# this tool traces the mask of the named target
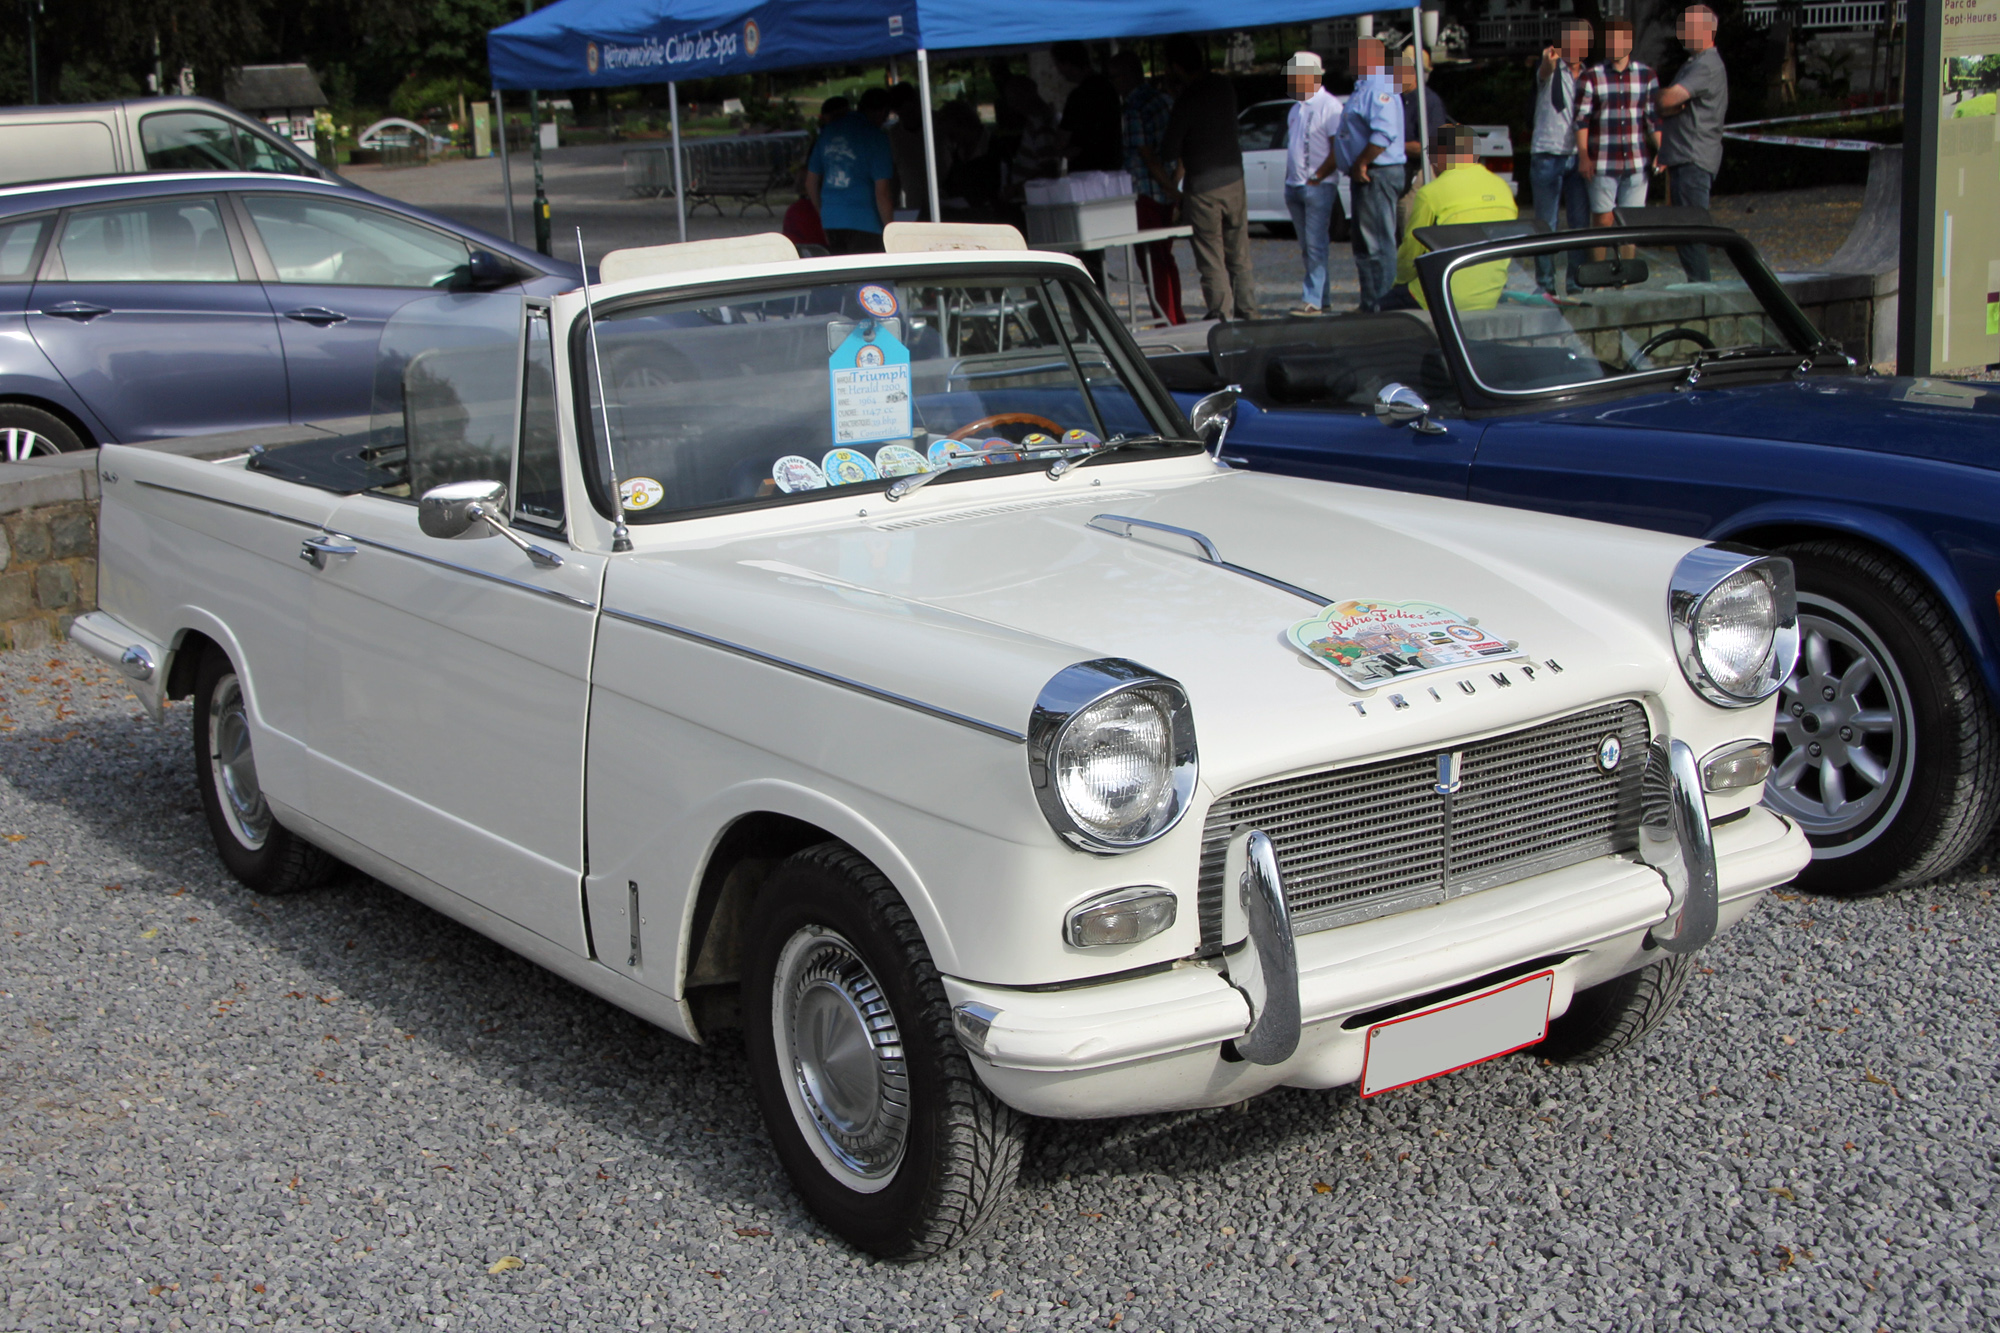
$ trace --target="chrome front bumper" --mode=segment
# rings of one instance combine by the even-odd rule
[[[1003,1101],[1032,1114],[1073,1119],[1230,1104],[1275,1086],[1334,1087],[1359,1078],[1367,1027],[1345,1023],[1390,1003],[1458,988],[1532,960],[1557,957],[1551,1016],[1565,1012],[1574,993],[1646,964],[1671,942],[1691,949],[1744,916],[1764,890],[1788,881],[1810,858],[1810,848],[1795,824],[1758,806],[1719,827],[1685,824],[1674,833],[1677,848],[1696,871],[1678,891],[1654,864],[1607,856],[1430,907],[1289,939],[1296,961],[1284,968],[1283,949],[1246,905],[1267,893],[1245,837],[1243,867],[1255,892],[1242,904],[1246,943],[1234,953],[1134,979],[1053,991],[1023,991],[944,979],[952,1003],[979,1005],[983,1026],[963,1037],[985,1082]]]

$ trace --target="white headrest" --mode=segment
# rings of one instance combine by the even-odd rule
[[[600,283],[713,268],[796,261],[799,256],[793,241],[778,232],[757,234],[617,250],[608,253],[599,261]]]
[[[884,230],[884,249],[890,254],[975,250],[1002,250],[1025,251],[1028,247],[1022,233],[1013,226],[1004,224],[890,222]]]

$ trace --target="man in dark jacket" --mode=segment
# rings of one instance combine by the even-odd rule
[[[1192,240],[1209,319],[1255,319],[1258,313],[1249,251],[1247,195],[1237,125],[1237,106],[1233,87],[1226,79],[1208,72],[1205,53],[1195,39],[1181,34],[1167,42],[1166,64],[1177,89],[1163,147],[1164,156],[1180,164],[1183,219],[1193,230]]]

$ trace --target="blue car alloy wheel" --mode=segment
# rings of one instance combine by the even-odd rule
[[[1780,692],[1774,737],[1774,769],[1765,791],[1766,804],[1797,821],[1814,847],[1814,860],[1797,878],[1801,888],[1836,896],[1868,896],[1935,877],[1951,869],[1984,841],[2000,811],[2000,729],[1976,664],[1942,603],[1908,570],[1870,549],[1838,541],[1818,541],[1787,548],[1798,576],[1801,650],[1795,671]]]

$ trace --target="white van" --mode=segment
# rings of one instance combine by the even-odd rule
[[[241,170],[295,175],[345,183],[333,170],[318,163],[259,122],[224,104],[196,97],[157,97],[105,103],[0,108],[0,186],[152,171],[199,170]]]

